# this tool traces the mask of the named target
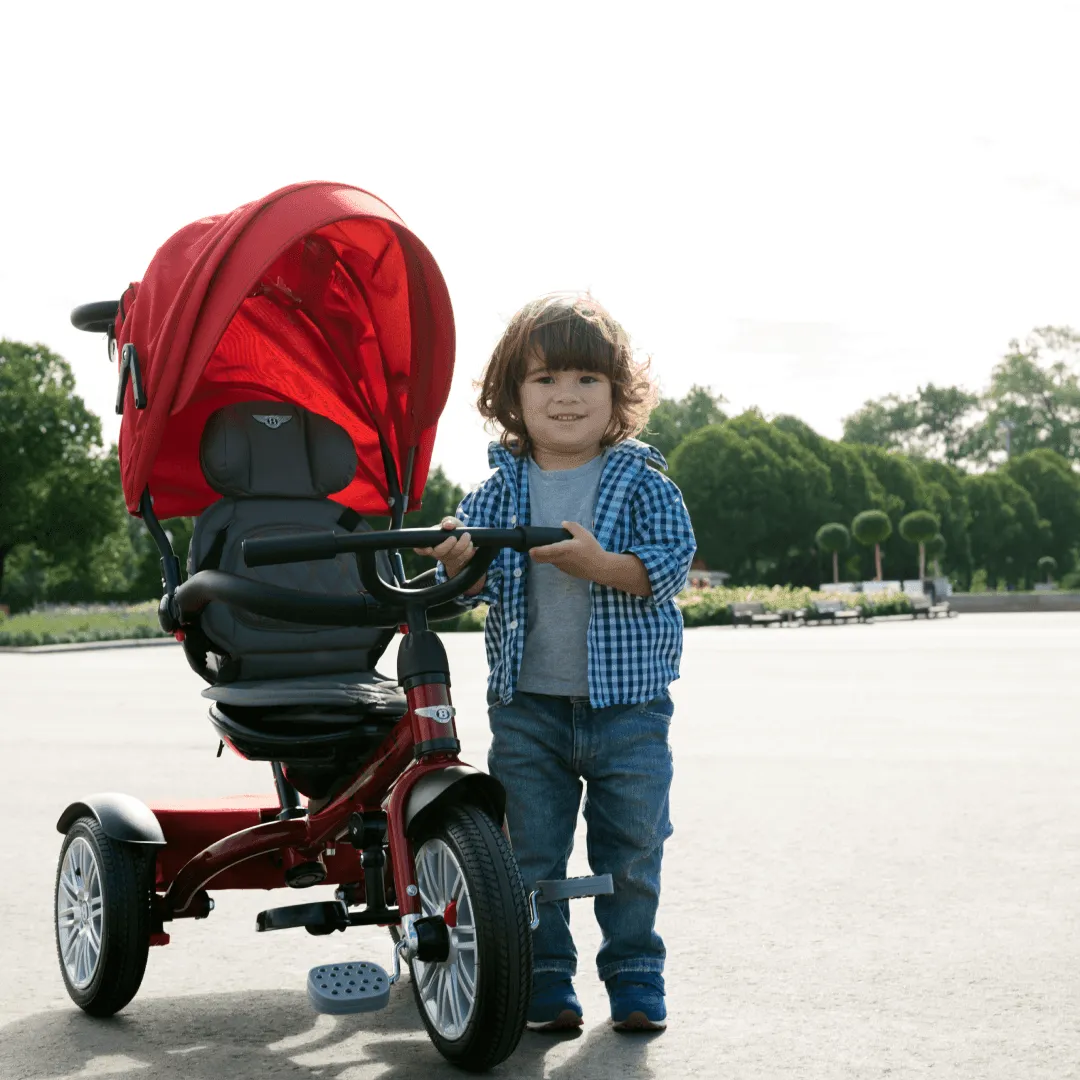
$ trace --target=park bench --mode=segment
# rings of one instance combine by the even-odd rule
[[[733,624],[736,628],[741,625],[752,626],[766,626],[775,625],[779,626],[792,621],[797,612],[786,612],[780,613],[767,611],[763,603],[757,602],[742,602],[729,604]]]
[[[862,609],[849,607],[843,601],[821,600],[813,604],[813,617],[820,621],[826,621],[834,623],[853,621],[868,621]]]
[[[947,601],[936,603],[930,597],[914,595],[908,598],[911,605],[913,619],[920,617],[929,618],[944,614],[947,618],[952,615],[951,607]]]

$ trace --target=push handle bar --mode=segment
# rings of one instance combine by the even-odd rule
[[[245,564],[251,567],[334,558],[341,554],[392,549],[435,547],[447,539],[468,533],[474,546],[478,548],[510,548],[519,552],[573,538],[569,532],[560,528],[522,526],[508,529],[485,528],[427,529],[419,528],[344,534],[329,532],[280,537],[268,537],[245,540],[242,545]]]
[[[115,321],[119,310],[119,301],[114,300],[83,304],[73,309],[70,316],[72,324],[78,329],[95,333],[109,332]]]

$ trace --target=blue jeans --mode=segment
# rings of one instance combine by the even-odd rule
[[[517,692],[509,705],[488,704],[492,738],[488,769],[507,789],[507,820],[512,845],[528,891],[540,880],[565,878],[584,784],[588,859],[594,874],[612,874],[615,894],[595,898],[595,914],[604,938],[596,960],[601,980],[632,972],[663,973],[666,950],[655,928],[663,844],[670,835],[669,796],[673,767],[667,734],[674,705],[667,694],[643,704],[595,709],[584,699]],[[569,902],[540,905],[540,926],[534,933],[534,972],[576,973],[577,954],[569,928]]]

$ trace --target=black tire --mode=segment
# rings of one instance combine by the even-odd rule
[[[412,839],[419,867],[421,850],[428,841],[439,841],[450,849],[457,863],[468,894],[475,931],[475,991],[471,1013],[460,1036],[452,1039],[440,1032],[429,1013],[422,994],[416,961],[410,961],[410,976],[418,1009],[433,1044],[448,1061],[469,1071],[484,1072],[511,1056],[524,1030],[531,989],[532,965],[532,943],[524,885],[507,839],[488,813],[472,805],[457,805],[431,816]],[[426,893],[421,881],[421,897]]]
[[[151,873],[154,865],[153,850],[110,839],[94,818],[87,816],[76,820],[67,833],[61,850],[54,889],[54,933],[61,972],[68,994],[78,1006],[91,1015],[101,1017],[113,1015],[131,1001],[140,987],[147,961],[151,928]],[[61,889],[67,910],[75,907],[69,885],[75,862],[86,857],[86,847],[78,847],[72,855],[65,877],[65,860],[74,844],[87,845],[94,860],[99,881],[100,905],[100,923],[92,928],[99,942],[97,959],[84,970],[82,977],[65,962],[65,947],[71,958],[73,938],[61,924]]]

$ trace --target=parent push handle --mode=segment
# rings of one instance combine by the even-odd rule
[[[458,537],[467,532],[475,547],[496,549],[507,547],[519,552],[573,538],[569,532],[560,528],[522,526],[508,529],[483,528],[433,529],[404,529],[345,534],[329,532],[280,537],[270,537],[245,540],[242,545],[245,564],[251,567],[336,558],[340,554],[393,549],[434,547],[452,536]]]

